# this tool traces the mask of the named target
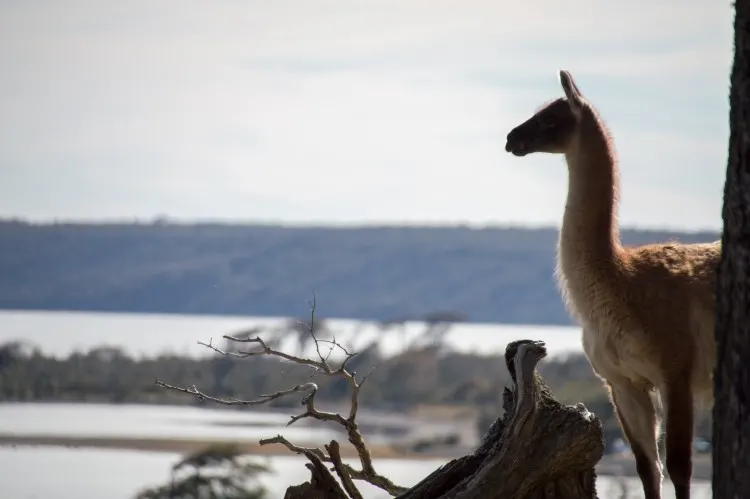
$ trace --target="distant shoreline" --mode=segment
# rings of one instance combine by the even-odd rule
[[[186,453],[196,451],[212,444],[228,442],[227,440],[217,439],[151,438],[65,436],[53,435],[36,435],[0,434],[0,446],[10,447],[23,446],[49,446],[75,448],[94,448],[176,453]],[[295,455],[281,444],[270,444],[262,446],[256,441],[235,441],[244,453],[262,456]],[[406,459],[425,458],[424,454],[405,451],[392,446],[382,445],[368,445],[371,453],[374,458]],[[347,445],[341,447],[342,457],[356,457],[355,450]],[[447,455],[430,455],[429,458],[451,458],[456,456]],[[323,444],[299,443],[303,446],[318,446]]]
[[[91,437],[43,435],[0,434],[0,447],[32,447],[45,446],[75,448],[92,448],[157,452],[186,453],[196,451],[216,442],[224,442],[226,440],[194,439],[142,438],[110,437]],[[376,459],[445,460],[461,457],[461,453],[445,451],[426,454],[407,451],[394,446],[382,445],[370,445],[371,456]],[[596,467],[597,474],[601,476],[615,476],[638,477],[632,457],[624,456],[605,455]],[[257,456],[293,456],[293,453],[280,444],[271,444],[262,446],[256,441],[239,441],[238,444],[244,453]],[[712,476],[710,455],[693,455],[693,479],[710,481]],[[341,456],[347,458],[356,457],[354,449],[348,445],[341,445]],[[306,444],[312,446],[316,444]]]
[[[319,318],[345,318],[363,322],[423,321],[429,318],[452,316],[451,322],[518,325],[573,326],[553,278],[558,228],[478,227],[455,225],[382,225],[358,227],[198,224],[94,224],[80,223],[34,224],[0,221],[0,239],[4,244],[0,262],[0,307],[6,310],[55,311],[209,315],[306,318],[309,314],[308,301],[316,294]],[[628,245],[665,241],[714,242],[721,234],[717,231],[640,230],[621,228],[622,242]],[[44,269],[44,279],[37,279],[35,273],[18,269]]]

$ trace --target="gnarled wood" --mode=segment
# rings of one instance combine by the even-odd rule
[[[341,486],[334,478],[318,455],[310,451],[306,451],[305,456],[311,461],[306,466],[311,472],[311,480],[300,485],[289,487],[284,495],[284,499],[350,499]]]
[[[472,498],[493,499],[497,498],[528,499],[553,497],[560,499],[596,499],[595,472],[594,467],[603,455],[604,443],[600,421],[581,404],[574,406],[565,406],[557,402],[536,369],[537,363],[546,356],[545,343],[525,340],[509,343],[506,349],[506,361],[513,383],[513,388],[504,390],[504,403],[505,415],[491,426],[478,449],[472,454],[451,461],[434,472],[409,490],[399,495],[398,499],[465,499]]]

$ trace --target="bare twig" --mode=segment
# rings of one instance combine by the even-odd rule
[[[167,389],[192,395],[198,400],[206,400],[225,405],[236,405],[247,406],[258,405],[270,402],[270,401],[287,395],[305,390],[312,392],[305,399],[311,398],[319,388],[315,383],[309,382],[295,386],[289,389],[276,392],[272,394],[262,394],[259,399],[250,400],[217,398],[204,393],[197,389],[195,385],[188,387],[179,387],[168,384],[156,379],[155,382],[156,385]]]
[[[316,299],[314,292],[313,297],[311,302],[309,302],[310,308],[310,323],[307,327],[308,331],[313,339],[318,356],[321,362],[322,363],[327,365],[326,359],[322,355],[320,351],[320,343],[315,333],[314,327],[315,321]]]
[[[281,435],[275,437],[259,440],[260,446],[271,444],[279,444],[283,445],[293,452],[302,455],[304,455],[309,452],[315,453],[323,461],[330,462],[331,460],[320,448],[311,448],[301,447],[294,444]]]
[[[408,488],[396,485],[387,478],[374,472],[374,470],[367,472],[364,470],[357,470],[347,465],[343,465],[353,480],[362,480],[367,482],[386,491],[393,496],[397,496],[407,491]]]
[[[355,486],[352,480],[351,474],[347,470],[344,465],[341,458],[339,444],[333,439],[330,444],[325,446],[333,464],[333,467],[340,479],[346,491],[352,499],[363,499],[357,488]]]
[[[320,374],[332,377],[341,377],[347,380],[351,391],[349,415],[345,417],[338,413],[322,411],[315,407],[315,395],[319,387],[310,381],[270,394],[265,394],[254,400],[226,399],[212,396],[202,392],[194,386],[188,387],[173,386],[157,379],[154,383],[164,388],[192,395],[200,400],[206,400],[220,404],[248,406],[263,404],[284,396],[303,391],[308,393],[301,402],[306,411],[291,417],[287,426],[307,417],[323,421],[333,422],[343,427],[359,458],[361,469],[357,469],[345,464],[341,460],[338,442],[333,441],[325,447],[326,451],[318,448],[308,448],[295,445],[280,435],[259,441],[261,445],[280,444],[297,454],[304,455],[311,460],[312,467],[317,470],[317,463],[324,462],[332,463],[334,469],[341,480],[348,495],[353,499],[362,499],[352,480],[366,481],[396,496],[408,489],[398,486],[375,471],[370,452],[361,433],[356,419],[359,406],[359,394],[362,386],[377,366],[358,382],[356,372],[348,370],[348,362],[358,354],[352,352],[336,341],[335,336],[330,340],[318,338],[315,329],[315,318],[316,304],[314,294],[310,306],[310,325],[305,325],[315,344],[317,359],[291,355],[270,346],[260,337],[223,335],[228,342],[256,345],[257,349],[232,351],[214,346],[212,341],[198,343],[221,355],[237,358],[245,358],[259,356],[277,357],[283,360],[312,368],[313,372],[308,379]],[[343,353],[343,359],[338,367],[332,367],[330,359],[331,352],[337,348]],[[320,346],[321,342],[331,347],[327,355],[322,354]]]

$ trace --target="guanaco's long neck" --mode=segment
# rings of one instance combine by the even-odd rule
[[[622,251],[616,219],[618,188],[618,178],[615,154],[605,127],[591,109],[584,109],[578,135],[572,148],[566,155],[569,173],[569,187],[559,244],[560,263],[563,272],[569,281],[573,274],[585,273],[590,270],[600,272],[613,268],[619,255]]]

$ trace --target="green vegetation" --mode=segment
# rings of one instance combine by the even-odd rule
[[[135,360],[116,348],[102,347],[59,359],[45,356],[31,346],[18,343],[0,344],[0,401],[55,401],[189,404],[215,406],[210,403],[154,386],[155,378],[180,386],[195,386],[205,393],[226,398],[256,398],[259,394],[270,393],[310,380],[310,368],[264,356],[242,359],[220,356],[198,359],[167,355]],[[484,356],[448,351],[438,343],[413,348],[393,357],[382,358],[377,343],[373,343],[350,361],[349,368],[363,374],[377,367],[360,394],[361,406],[373,410],[395,410],[403,412],[427,405],[472,407],[480,411],[479,430],[483,433],[500,413],[502,388],[510,383],[503,355]],[[582,402],[603,421],[606,441],[611,442],[621,435],[610,404],[599,380],[595,378],[588,362],[583,355],[572,355],[562,358],[553,358],[541,363],[540,371],[560,401],[571,404]],[[312,379],[321,387],[315,399],[322,403],[348,403],[348,388],[345,380],[319,376]],[[267,406],[273,408],[298,408],[300,398],[293,395],[272,400]],[[711,422],[702,420],[698,434],[707,438]]]
[[[553,277],[557,229],[438,227],[390,227],[348,228],[202,224],[177,225],[160,222],[151,224],[66,224],[34,225],[13,221],[0,222],[0,308],[284,316],[294,315],[313,293],[325,304],[328,317],[379,320],[419,317],[434,311],[455,311],[464,314],[469,321],[527,324],[570,324]],[[686,234],[623,230],[625,243],[643,243],[674,239],[687,242],[716,240],[718,233]]]
[[[167,484],[143,490],[137,495],[135,499],[263,499],[267,497],[266,488],[255,483],[259,474],[270,471],[265,466],[255,463],[241,461],[241,452],[238,446],[231,444],[215,444],[195,453],[188,455],[173,466],[171,479]],[[181,473],[187,470],[187,474]]]

